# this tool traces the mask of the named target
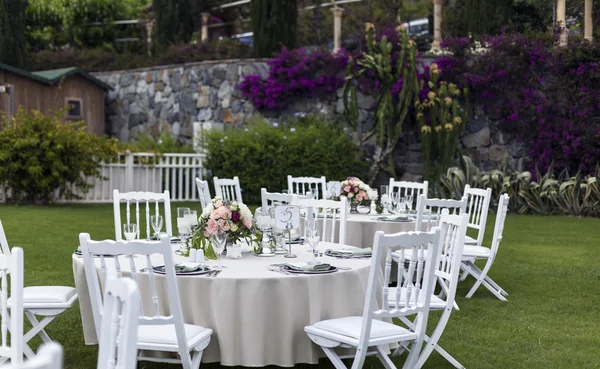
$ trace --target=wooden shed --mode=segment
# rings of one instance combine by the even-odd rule
[[[0,114],[14,113],[21,107],[27,110],[37,110],[46,114],[63,108],[70,107],[64,119],[73,120],[84,120],[89,128],[89,132],[99,135],[105,135],[105,92],[112,87],[79,68],[74,67],[35,72],[29,72],[4,64],[0,63]]]

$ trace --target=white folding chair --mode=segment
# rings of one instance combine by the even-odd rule
[[[66,286],[28,286],[23,289],[23,310],[25,315],[31,323],[32,327],[24,336],[24,341],[23,352],[29,360],[36,355],[27,343],[38,334],[45,344],[53,342],[45,330],[45,327],[55,319],[59,315],[72,306],[78,299],[77,291],[74,287]],[[11,252],[2,223],[0,220],[0,242],[3,254],[10,256]],[[41,321],[35,315],[44,317]],[[16,247],[11,250],[15,251]]]
[[[300,207],[306,209],[306,219],[314,219],[321,231],[321,240],[325,242],[329,242],[333,243],[346,244],[346,236],[348,208],[348,201],[346,197],[341,197],[340,201],[330,200],[319,200],[304,198],[294,197],[292,204]],[[339,223],[339,230],[336,234],[336,229]],[[339,241],[336,242],[336,236]]]
[[[195,181],[197,186],[199,198],[202,209],[205,209],[211,202],[212,198],[210,194],[210,191],[208,181],[203,181],[196,177]]]
[[[293,177],[290,175],[287,176],[288,185],[288,189],[291,194],[301,195],[303,196],[310,191],[314,195],[316,199],[325,199],[327,195],[327,184],[325,176],[317,177]]]
[[[213,177],[213,179],[215,190],[215,195],[220,197],[224,200],[232,201],[236,201],[239,203],[243,203],[241,187],[239,181],[239,177],[235,176],[232,179],[224,178]]]
[[[428,196],[428,181],[424,181],[423,183],[416,182],[402,181],[397,181],[391,178],[389,183],[388,192],[388,196],[391,196],[392,193],[397,192],[403,197],[408,196],[412,196],[412,202],[410,205],[410,210],[418,210],[419,200],[421,195]]]
[[[20,365],[23,360],[24,345],[23,324],[24,273],[23,250],[18,247],[14,247],[11,254],[6,254],[0,255],[0,316],[1,320],[0,327],[0,365],[9,359],[12,364]],[[10,274],[10,292],[7,282]],[[9,330],[11,338],[9,346],[8,339]]]
[[[420,232],[425,227],[427,231],[434,227],[437,227],[441,218],[442,209],[448,209],[449,214],[461,214],[465,213],[467,205],[467,199],[465,196],[460,200],[439,199],[433,198],[428,198],[424,195],[420,195],[418,202],[417,214],[415,230]]]
[[[499,299],[503,301],[507,301],[506,297],[508,293],[502,289],[499,285],[487,275],[496,258],[500,243],[503,237],[502,235],[510,197],[506,194],[501,194],[499,201],[498,208],[492,241],[491,248],[479,246],[466,245],[464,249],[462,266],[463,272],[463,280],[470,274],[477,280],[465,297],[471,298],[480,285],[484,286],[489,290]],[[486,259],[486,263],[483,269],[479,269],[475,264],[476,259]]]
[[[159,203],[163,202],[164,206],[163,223],[165,226],[166,232],[169,236],[173,236],[171,218],[170,193],[166,189],[163,193],[145,192],[132,192],[120,193],[116,188],[113,192],[113,203],[115,227],[115,240],[123,240],[122,233],[121,202],[126,202],[126,216],[125,223],[135,223],[137,226],[137,238],[140,239],[142,220],[140,214],[140,202],[142,204],[145,220],[145,227],[146,233],[145,238],[153,236],[153,231],[150,222],[151,215],[160,215]],[[135,203],[135,219],[131,220],[131,203]],[[151,210],[152,202],[154,203],[154,211]]]
[[[413,343],[403,368],[414,368],[425,336],[431,298],[434,291],[435,281],[434,273],[440,251],[440,230],[436,229],[431,232],[416,232],[391,234],[387,235],[380,231],[376,232],[364,308],[362,316],[346,317],[321,321],[306,327],[305,331],[313,342],[320,346],[337,369],[347,368],[333,348],[339,347],[356,349],[352,369],[362,368],[369,349],[373,350],[386,369],[396,368],[386,352],[388,345],[398,343],[407,345]],[[404,263],[403,256],[398,263],[398,285],[406,291],[406,296],[403,302],[398,294],[391,301],[389,286],[392,263],[392,253],[398,251],[403,255],[405,250],[413,256],[410,263]],[[380,319],[400,318],[415,315],[414,329],[408,329]],[[384,280],[382,285],[380,277],[384,257],[385,257]],[[380,297],[382,306],[377,302]]]
[[[460,277],[460,269],[463,252],[464,238],[467,230],[468,214],[464,213],[460,215],[449,215],[448,209],[443,209],[440,222],[440,232],[441,248],[436,269],[434,273],[440,286],[440,292],[431,296],[430,310],[442,310],[440,318],[431,336],[424,336],[426,344],[418,359],[414,368],[418,369],[422,367],[434,349],[457,368],[464,368],[458,361],[437,344],[446,327],[453,309],[458,310],[458,306],[455,302],[456,291]],[[414,330],[415,324],[407,317],[400,317],[401,321]],[[399,290],[393,289],[389,299],[393,301]],[[407,292],[401,288],[401,301],[406,298]],[[411,261],[411,255],[404,252],[405,261]],[[399,347],[394,354],[398,355],[403,351],[403,347]],[[399,259],[400,255],[394,252],[394,258]]]
[[[268,192],[265,188],[261,188],[261,211],[263,215],[269,215],[268,210],[273,206],[273,202],[278,202],[282,204],[291,204],[293,200],[294,195],[288,194],[274,193]]]
[[[23,363],[15,363],[5,367],[8,369],[63,369],[63,349],[61,345],[54,342],[42,344],[35,356]]]
[[[105,286],[103,314],[100,335],[97,369],[132,369],[136,367],[137,361],[137,346],[138,322],[140,315],[140,296],[137,284],[130,278],[118,278],[114,275],[107,278]]]
[[[469,228],[477,229],[478,232],[477,239],[468,236],[464,239],[466,244],[474,244],[478,246],[482,245],[490,203],[492,195],[492,188],[482,189],[472,188],[468,185],[465,186],[464,194],[468,199],[467,211],[469,214]]]
[[[183,320],[171,246],[168,236],[162,234],[159,241],[91,241],[89,234],[83,233],[79,236],[84,261],[84,265],[96,331],[98,335],[102,332],[103,318],[101,313],[103,306],[101,295],[101,282],[99,275],[104,279],[108,270],[116,270],[118,276],[125,272],[140,285],[140,281],[149,286],[149,304],[142,307],[137,336],[137,350],[145,350],[179,353],[179,359],[164,357],[138,356],[138,360],[172,363],[181,363],[184,369],[199,369],[203,351],[210,342],[212,330],[198,325],[184,324]],[[164,265],[165,276],[156,276],[153,267]],[[159,288],[166,294],[159,297],[157,292]],[[162,315],[167,311],[171,315]],[[97,261],[101,269],[97,268]],[[104,257],[109,254],[113,257]]]

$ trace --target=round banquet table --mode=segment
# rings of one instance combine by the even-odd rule
[[[324,256],[320,260],[335,266],[348,267],[352,270],[339,270],[330,274],[308,275],[285,275],[268,269],[269,264],[312,260],[312,256],[305,245],[293,245],[292,250],[298,257],[294,259],[288,259],[279,254],[273,257],[257,257],[252,253],[243,253],[243,259],[234,260],[225,258],[221,261],[226,267],[217,277],[197,276],[177,276],[178,285],[184,322],[204,326],[213,330],[211,342],[203,354],[202,362],[218,362],[226,366],[240,365],[252,367],[270,365],[289,367],[299,363],[316,363],[325,354],[318,346],[312,343],[304,331],[304,327],[321,320],[362,314],[368,279],[370,259],[340,259]],[[82,257],[72,256],[75,283],[79,297],[85,344],[97,344],[97,340]],[[146,274],[137,274],[144,311],[153,311]],[[319,247],[321,251],[341,245],[321,243]],[[130,262],[120,262],[126,276]],[[145,267],[142,258],[136,258],[137,268]],[[175,263],[185,261],[184,257],[175,254]],[[115,262],[106,257],[107,266]],[[159,298],[166,292],[158,288]],[[158,275],[158,282],[165,277]],[[161,259],[160,254],[152,256]],[[97,267],[100,272],[98,258]],[[153,265],[158,265],[153,259]]]
[[[347,216],[346,239],[346,244],[353,246],[364,248],[373,246],[374,235],[378,231],[382,231],[386,233],[393,233],[413,231],[415,230],[416,222],[414,221],[405,222],[381,220],[377,219],[383,216],[379,215],[359,214],[351,213]],[[339,224],[335,226],[339,230]]]

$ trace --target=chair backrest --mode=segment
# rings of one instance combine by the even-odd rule
[[[318,225],[320,222],[321,238],[322,241],[335,243],[336,235],[340,244],[346,244],[346,232],[348,209],[348,201],[346,197],[341,197],[340,201],[317,199],[319,200],[294,197],[293,204],[306,209],[306,216],[305,221],[312,218]],[[336,234],[336,229],[340,230]]]
[[[103,317],[100,335],[97,369],[130,369],[136,367],[137,359],[137,339],[138,321],[140,314],[140,296],[137,284],[130,278],[117,278],[113,275],[108,277],[105,286]]]
[[[327,188],[327,192],[326,197],[328,198],[332,198],[339,197],[341,193],[341,182],[337,181],[328,181],[326,184]]]
[[[10,358],[12,364],[19,365],[23,362],[23,287],[24,276],[23,251],[20,247],[13,247],[10,254],[0,255],[0,309],[1,314],[0,331],[0,357],[5,358]],[[11,337],[9,346],[8,341],[9,328]],[[8,300],[10,296],[11,300],[10,307],[10,316]],[[10,295],[8,284],[9,275],[10,277]]]
[[[141,238],[141,229],[143,225],[140,213],[140,203],[142,203],[142,209],[145,219],[145,229],[146,233],[144,238],[153,236],[153,231],[151,227],[150,220],[151,215],[160,215],[159,204],[164,203],[163,223],[165,226],[166,232],[169,236],[173,236],[171,218],[170,193],[166,189],[163,193],[145,192],[132,192],[120,193],[116,188],[113,192],[113,203],[115,227],[115,240],[122,240],[122,224],[134,223],[137,224],[138,231],[137,238]],[[121,215],[121,202],[126,202],[126,208],[125,223],[122,222]],[[135,219],[131,218],[131,204],[135,203]],[[154,203],[154,211],[151,210],[152,202]]]
[[[502,242],[504,225],[506,217],[509,204],[509,196],[505,193],[500,196],[497,212],[495,224],[494,231],[492,239],[490,259],[494,260],[497,254],[499,247],[501,240]]]
[[[433,198],[432,199],[428,198],[424,195],[420,195],[418,203],[416,224],[415,231],[422,231],[424,226],[426,231],[438,226],[441,217],[442,209],[448,209],[450,214],[461,214],[466,211],[467,203],[467,199],[465,196],[460,200],[439,199]]]
[[[327,184],[325,176],[317,177],[293,177],[290,175],[287,176],[288,184],[288,189],[291,194],[301,195],[305,195],[309,191],[314,195],[316,195],[315,199],[326,199],[327,195]]]
[[[202,209],[205,209],[211,202],[212,198],[210,194],[210,191],[208,181],[205,181],[200,179],[196,177],[195,181],[197,186],[199,199]]]
[[[278,202],[282,204],[291,204],[293,200],[294,195],[288,194],[274,193],[268,192],[265,188],[261,188],[261,210],[263,215],[269,215],[268,211],[272,206],[273,202]]]
[[[32,358],[23,363],[15,363],[5,367],[8,369],[63,369],[63,349],[61,345],[55,342],[51,342],[41,345],[36,355]]]
[[[150,294],[149,304],[150,308],[142,310],[139,320],[139,325],[174,325],[177,340],[180,352],[188,352],[183,320],[172,252],[169,237],[163,234],[158,241],[114,241],[110,240],[98,241],[92,241],[88,233],[81,233],[79,236],[90,299],[96,332],[99,336],[102,329],[103,318],[102,313],[103,307],[101,287],[111,269],[115,271],[118,278],[125,273],[140,285],[140,279],[149,286]],[[164,289],[166,296],[159,298],[157,291],[157,278],[153,268],[164,265],[165,281],[161,283],[166,285]],[[97,270],[96,260],[99,261],[100,271]],[[160,315],[165,311],[170,312],[170,315]]]
[[[444,298],[448,307],[453,307],[457,288],[460,277],[460,270],[469,215],[466,212],[459,215],[450,215],[448,209],[443,209],[440,221],[440,233],[441,247],[438,265],[435,274],[441,287],[439,297]]]
[[[388,196],[395,192],[399,192],[400,196],[404,197],[409,195],[412,196],[412,203],[408,205],[410,205],[410,210],[417,210],[418,208],[420,196],[423,195],[428,196],[428,181],[424,181],[423,183],[416,182],[402,181],[397,181],[391,178],[389,183],[388,192]]]
[[[11,254],[10,249],[5,233],[1,220],[0,222],[0,241],[1,251],[3,255],[9,255]]]
[[[482,245],[487,218],[489,210],[489,207],[492,195],[492,188],[483,189],[471,188],[470,185],[466,185],[463,196],[467,196],[468,200],[467,211],[469,215],[469,228],[473,228],[478,230],[477,245]]]
[[[220,196],[224,200],[232,201],[236,201],[239,203],[243,203],[241,188],[239,180],[239,177],[235,176],[231,179],[227,178],[223,178],[213,177],[213,179],[215,190],[215,196]]]
[[[417,342],[411,349],[419,350],[425,334],[431,298],[433,293],[436,279],[434,273],[440,252],[440,231],[437,227],[430,232],[404,232],[393,234],[385,234],[381,231],[376,232],[364,308],[361,331],[358,348],[359,351],[366,352],[373,319],[390,318],[417,314],[415,332],[418,338]],[[401,293],[397,293],[395,298],[389,299],[392,263],[397,263],[397,287],[406,290],[406,298],[401,299]],[[381,267],[385,258],[385,264],[383,285],[380,279]],[[393,253],[399,254],[399,258],[392,258]]]

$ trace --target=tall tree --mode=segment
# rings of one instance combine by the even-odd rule
[[[192,0],[153,0],[153,10],[155,21],[153,40],[154,46],[160,49],[172,44],[185,43],[189,42],[194,31],[194,22],[198,15],[197,6],[196,2]]]
[[[25,28],[25,11],[27,4],[27,0],[0,0],[0,62],[16,67],[25,68],[26,51]]]
[[[297,4],[297,0],[252,0],[250,4],[252,28],[254,36],[254,49],[257,56],[262,57],[271,57],[274,52],[280,51],[281,47],[294,48],[296,43],[296,28],[298,13]]]

